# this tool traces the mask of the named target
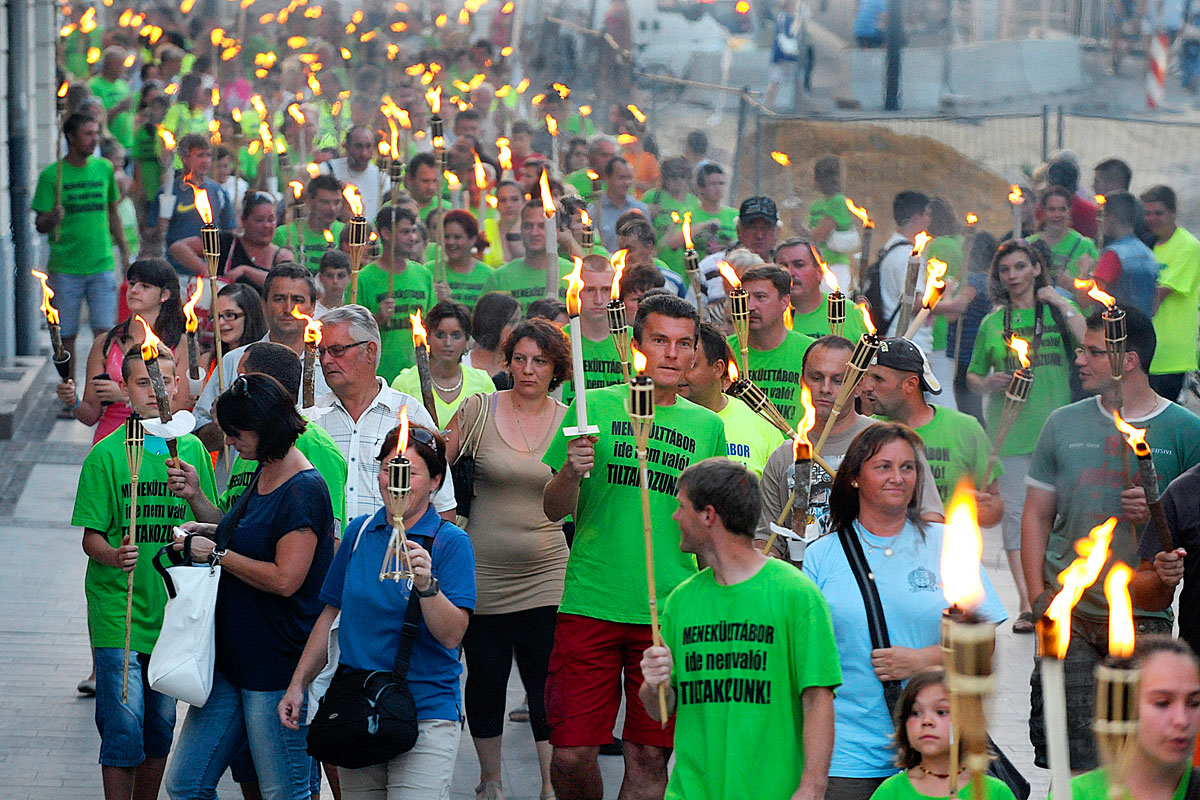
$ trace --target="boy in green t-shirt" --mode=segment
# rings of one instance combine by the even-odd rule
[[[676,761],[665,795],[669,798],[775,798],[823,796],[834,739],[833,696],[842,679],[829,607],[814,582],[787,563],[763,555],[752,539],[761,504],[757,480],[742,464],[714,457],[688,467],[679,478],[677,494],[681,552],[692,554],[710,566],[678,586],[667,599],[662,614],[662,645],[646,648],[641,661],[640,699],[650,717],[660,720],[664,698],[667,715],[677,714],[674,746]],[[759,757],[764,741],[788,754],[763,770]]]
[[[97,443],[88,455],[81,470],[71,524],[84,528],[82,546],[89,559],[85,579],[90,643],[94,649],[96,673],[96,720],[101,739],[100,760],[106,797],[131,797],[135,783],[156,796],[173,738],[176,700],[150,689],[145,671],[160,630],[167,596],[163,582],[151,564],[159,549],[174,541],[173,528],[194,518],[186,502],[169,494],[166,442],[147,434],[140,470],[136,544],[129,532],[130,471],[125,448],[124,426]],[[123,358],[121,387],[128,395],[132,411],[147,418],[157,417],[156,396],[138,347]],[[199,492],[215,497],[215,481],[209,455],[199,440],[189,434],[177,439],[179,458],[195,470]],[[133,595],[129,639],[128,696],[122,700],[127,594],[131,579]],[[162,347],[158,361],[169,395],[176,391],[175,363],[169,349]]]

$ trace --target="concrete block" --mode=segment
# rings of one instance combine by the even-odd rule
[[[30,409],[32,400],[43,387],[43,383],[38,381],[38,376],[49,363],[49,359],[45,357],[22,357],[18,356],[0,370],[0,440],[11,439],[19,422]]]
[[[1082,64],[1082,52],[1078,39],[1064,37],[1020,41],[1016,50],[1016,58],[1022,74],[1027,93],[1034,94],[1069,91],[1082,88],[1086,82]]]

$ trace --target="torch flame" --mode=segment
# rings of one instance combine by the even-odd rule
[[[801,400],[803,415],[797,427],[797,435],[793,443],[794,461],[798,461],[805,458],[811,458],[812,449],[808,434],[815,425],[816,413],[812,400],[812,395],[808,385],[801,382]],[[732,359],[729,364],[732,368],[731,375],[737,373]]]
[[[343,196],[349,205],[353,216],[360,217],[363,215],[363,200],[357,186],[348,183],[343,190]]]
[[[572,271],[562,279],[568,283],[566,302],[569,317],[579,316],[581,310],[580,293],[584,284],[580,276],[583,260],[578,257],[573,257],[574,267]]]
[[[427,332],[422,322],[421,310],[418,308],[415,314],[410,314],[409,316],[413,331],[412,336],[414,348],[424,347],[428,347],[427,336]]]
[[[1013,183],[1010,187],[1010,192],[1008,196],[1009,202],[1013,205],[1020,205],[1025,201],[1020,187]]]
[[[1079,556],[1057,576],[1063,588],[1052,600],[1046,612],[1047,618],[1053,623],[1054,655],[1060,659],[1065,657],[1070,642],[1070,612],[1082,596],[1085,590],[1097,580],[1107,560],[1113,531],[1117,521],[1116,517],[1109,517],[1105,522],[1091,530],[1086,538],[1077,541],[1075,547]]]
[[[441,86],[426,91],[425,96],[431,110],[432,114],[436,115],[440,113],[441,95]]]
[[[587,168],[586,173],[590,181],[595,182],[600,180],[599,174],[593,170]]]
[[[194,189],[195,201],[195,206],[205,225],[211,225],[213,222],[212,208],[209,200],[207,191],[204,189]]]
[[[292,119],[299,125],[305,125],[306,119],[298,103],[292,103],[287,108],[287,112]]]
[[[636,374],[641,375],[645,370],[647,366],[647,361],[646,357],[637,347],[635,343],[631,342],[630,347],[632,358],[632,365]]]
[[[330,229],[327,228],[322,231],[322,235],[326,242],[331,248],[334,243],[334,237]]]
[[[684,213],[683,217],[682,230],[685,242],[686,249],[690,250],[695,249],[691,235],[691,222],[692,212],[689,211]]]
[[[647,120],[647,116],[634,104],[627,104],[626,108],[638,121],[641,124],[645,124]]]
[[[1115,298],[1111,295],[1099,289],[1095,281],[1091,279],[1080,279],[1076,278],[1074,281],[1074,287],[1080,291],[1086,291],[1087,295],[1093,299],[1105,305],[1107,308],[1112,309],[1116,304]]]
[[[865,208],[857,205],[849,198],[847,197],[845,202],[848,210],[862,222],[865,227],[870,228],[874,225]]]
[[[926,231],[922,231],[915,236],[914,243],[913,254],[918,256],[922,254],[926,245],[933,239]]]
[[[965,218],[968,226],[974,226],[978,221],[978,216],[974,213],[968,213]]]
[[[727,373],[731,382],[736,382],[740,379],[740,374],[737,366],[735,362],[737,359],[729,359]]]
[[[53,290],[50,289],[47,282],[48,278],[47,274],[37,270],[31,270],[31,274],[39,280],[41,284],[43,297],[42,296],[41,310],[46,317],[49,324],[59,324],[59,315],[56,309],[51,305],[50,301],[54,294]]]
[[[136,315],[135,319],[142,324],[144,331],[144,341],[140,348],[142,357],[145,362],[157,358],[159,354],[159,345],[161,341],[154,333],[150,327],[140,315]]]
[[[620,300],[620,282],[626,265],[627,249],[622,249],[613,253],[610,257],[610,262],[615,270],[610,293],[611,300],[616,301]]]
[[[871,318],[868,305],[865,301],[856,305],[856,307],[861,311],[863,318],[865,327],[869,335],[873,336],[877,333],[877,329]]]
[[[1116,658],[1127,658],[1133,654],[1135,637],[1132,613],[1132,605],[1128,585],[1133,571],[1124,563],[1116,563],[1110,570],[1105,580],[1104,591],[1109,607],[1109,654]]]
[[[1116,428],[1125,436],[1128,443],[1138,456],[1144,458],[1150,456],[1150,449],[1145,439],[1146,429],[1135,427],[1124,420],[1120,415],[1118,411],[1114,409],[1112,415]]]
[[[1103,207],[1106,203],[1106,196],[1102,194],[1097,194],[1093,196],[1095,202],[1099,207]]]
[[[545,118],[547,129],[551,136],[558,136],[558,124],[556,118],[549,114],[545,114]]]
[[[485,191],[488,185],[487,174],[478,154],[476,150],[472,150],[474,161],[474,176],[477,189],[481,192]]]
[[[65,98],[68,90],[68,82],[64,80],[57,92],[57,97],[61,98]]]
[[[1017,356],[1022,368],[1028,369],[1032,364],[1028,357],[1029,343],[1019,337],[1012,336],[1008,345]]]
[[[396,457],[402,457],[408,446],[410,423],[406,404],[401,404],[401,408],[399,414],[399,423],[400,431],[397,442],[397,446]]]
[[[948,268],[948,264],[936,258],[930,258],[927,263],[927,283],[922,302],[924,307],[932,309],[939,301],[946,286],[944,278]]]
[[[592,224],[592,221],[586,209],[581,209],[581,221],[583,226],[588,226]]]
[[[540,176],[539,181],[541,202],[547,219],[552,218],[556,211],[548,180],[548,170],[543,169]]]
[[[184,304],[183,309],[186,319],[185,327],[188,332],[195,333],[198,329],[199,321],[194,309],[197,303],[200,299],[203,293],[204,282],[201,280],[196,280],[196,288],[186,304]]]
[[[742,284],[740,279],[730,264],[721,260],[718,264],[718,269],[720,273],[729,284],[735,289],[741,288]]]
[[[769,154],[773,160],[782,166],[791,166],[790,157],[785,153],[781,151],[773,151]]]
[[[299,311],[298,305],[294,305],[290,313],[294,318],[306,321],[305,326],[303,339],[306,344],[311,343],[319,345],[321,340],[321,335],[322,323],[310,316]]]
[[[158,134],[162,140],[165,148],[169,151],[173,151],[176,147],[176,141],[171,131],[163,127],[159,127]]]
[[[304,189],[304,185],[299,181],[294,180],[289,181],[288,185],[292,192],[295,202],[300,202]]]
[[[974,609],[981,603],[985,596],[980,574],[980,562],[982,554],[982,540],[979,528],[974,488],[969,479],[963,479],[958,483],[947,509],[943,538],[941,561],[941,571],[945,599],[951,606],[968,612]]]
[[[835,274],[829,268],[825,261],[817,254],[817,263],[821,271],[823,279],[832,292],[840,292],[840,287]]]
[[[498,145],[498,155],[497,160],[502,170],[513,170],[512,151],[508,144],[507,138],[504,144]]]

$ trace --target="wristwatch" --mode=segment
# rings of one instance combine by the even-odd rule
[[[414,590],[417,596],[421,598],[427,598],[432,597],[438,594],[440,590],[440,583],[437,577],[432,576],[429,585],[426,590],[422,591],[414,586]]]

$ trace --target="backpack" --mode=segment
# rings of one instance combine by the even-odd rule
[[[882,294],[881,268],[884,260],[891,252],[900,247],[912,248],[912,244],[906,240],[901,240],[879,250],[876,257],[868,266],[865,273],[860,278],[863,296],[867,301],[872,318],[881,336],[885,335],[901,307],[899,303],[889,316],[884,319],[884,305]]]

